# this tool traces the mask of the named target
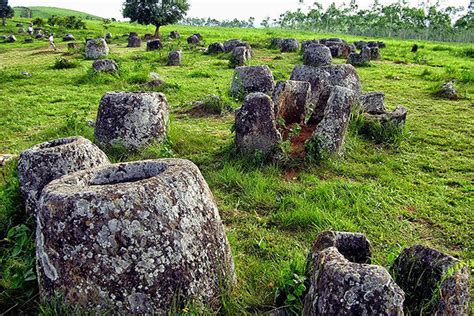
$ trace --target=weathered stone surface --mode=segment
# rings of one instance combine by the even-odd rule
[[[309,262],[314,262],[311,258],[315,258],[320,251],[330,247],[335,247],[348,261],[355,263],[364,263],[371,264],[371,255],[372,255],[370,242],[364,234],[347,232],[330,231],[326,231],[319,234],[313,243],[310,251]]]
[[[190,161],[178,159],[160,159],[111,165],[76,173],[53,182],[44,189],[37,221],[37,256],[40,291],[43,301],[61,294],[65,301],[95,314],[109,313],[116,314],[151,314],[164,315],[172,309],[173,305],[193,301],[197,304],[202,303],[216,309],[220,307],[219,298],[226,285],[233,282],[234,270],[229,246],[212,193],[197,167]]]
[[[306,115],[311,106],[309,104],[311,97],[311,87],[309,82],[299,81],[290,81],[279,81],[276,86],[273,95],[273,99],[276,118],[282,118],[288,126],[294,123],[302,124],[305,121]]]
[[[74,36],[71,34],[67,34],[63,37],[63,41],[74,41],[76,40]]]
[[[311,44],[304,49],[303,56],[303,61],[304,65],[316,67],[325,66],[331,64],[332,60],[331,52],[329,48],[323,45],[319,44]]]
[[[180,38],[180,33],[177,31],[171,31],[169,35],[170,38],[172,39],[176,39]]]
[[[236,46],[232,52],[232,53],[230,61],[231,66],[244,66],[246,63],[251,57],[251,52],[244,46]]]
[[[144,38],[145,41],[147,41],[155,39],[155,36],[152,34],[148,33],[146,34],[145,34],[143,38]]]
[[[269,67],[265,65],[261,66],[251,66],[237,67],[234,74],[231,89],[231,94],[236,97],[242,97],[250,93],[255,92],[262,92],[270,96],[275,86],[273,75]]]
[[[303,315],[403,315],[403,309],[404,293],[393,280],[388,272],[382,267],[374,265],[354,263],[345,258],[335,247],[329,247],[319,252],[314,262],[313,271],[310,276],[310,288],[305,298]]]
[[[372,57],[371,47],[370,49],[368,46],[364,46],[363,48],[362,46],[361,52],[360,54],[354,53],[350,53],[348,57],[347,63],[355,66],[359,66],[364,65],[369,63]]]
[[[136,36],[130,36],[128,39],[128,43],[127,47],[141,47],[141,45],[142,41],[140,37]]]
[[[207,53],[210,54],[215,54],[224,53],[225,51],[223,43],[217,42],[215,43],[210,44],[207,50]]]
[[[324,115],[322,120],[318,125],[312,137],[316,137],[320,140],[321,150],[330,154],[338,154],[342,152],[346,133],[349,122],[351,110],[357,93],[350,89],[338,86],[331,87],[330,95],[324,110]]]
[[[243,40],[235,39],[230,39],[232,40],[225,41],[223,45],[225,53],[226,52],[232,52],[234,49],[235,48],[239,46],[244,46],[248,45],[247,43],[242,41]]]
[[[147,42],[147,51],[152,51],[156,50],[161,49],[163,48],[163,44],[162,44],[161,40],[157,39],[153,39],[148,41]]]
[[[59,139],[37,145],[21,153],[18,162],[18,170],[21,192],[24,199],[26,211],[30,213],[36,213],[37,209],[37,205],[41,192],[46,185],[53,180],[74,172],[104,165],[109,163],[107,156],[96,146],[86,139],[82,137],[71,137],[67,138]]]
[[[113,38],[113,37],[112,33],[108,32],[105,34],[105,39],[109,40]]]
[[[75,43],[68,43],[67,46],[69,50],[75,50],[79,48],[79,46]]]
[[[281,49],[281,45],[284,39],[280,38],[272,38],[270,42],[270,48],[276,49],[275,48]]]
[[[85,55],[87,59],[98,59],[104,57],[106,57],[109,53],[109,48],[104,38],[98,38],[100,39],[96,39],[88,40],[86,44],[85,51]]]
[[[370,59],[373,60],[381,60],[380,49],[377,47],[371,47],[370,49],[371,55]]]
[[[9,161],[15,158],[17,156],[10,154],[0,154],[0,167],[1,167],[5,166],[8,162]]]
[[[166,138],[166,133],[169,114],[168,104],[165,95],[161,93],[137,93],[114,92],[107,93],[103,96],[99,106],[96,123],[95,136],[96,142],[102,147],[107,147],[115,145],[121,145],[130,150],[135,150],[154,141],[159,142]]]
[[[113,60],[107,60],[98,60],[94,61],[92,66],[95,71],[102,72],[114,73],[118,71],[118,67],[117,63]]]
[[[41,39],[45,37],[43,34],[40,33],[35,35],[35,39]]]
[[[301,45],[301,51],[303,51],[303,52],[310,46],[314,44],[315,45],[316,45],[320,44],[319,40],[305,40],[307,41],[303,41]]]
[[[17,40],[15,36],[16,35],[11,35],[6,38],[6,42],[11,43],[16,42]]]
[[[294,52],[298,51],[299,47],[299,44],[297,40],[295,39],[283,39],[280,44],[280,48],[281,52]]]
[[[32,43],[33,41],[33,39],[31,38],[25,38],[24,41],[26,43]]]
[[[200,39],[195,35],[193,35],[187,38],[187,43],[191,46],[196,46],[200,44]]]
[[[407,115],[407,111],[403,106],[399,106],[392,112],[385,112],[381,114],[375,114],[367,113],[365,114],[366,122],[366,128],[370,128],[369,124],[375,121],[378,121],[382,127],[388,127],[390,123],[390,127],[397,126],[402,128],[406,121]]]
[[[311,87],[311,96],[310,103],[313,108],[312,111],[312,123],[318,123],[321,121],[330,91],[329,80],[330,74],[321,67],[315,67],[303,65],[296,65],[289,80],[301,81],[305,81],[310,83]]]
[[[449,82],[444,83],[441,88],[441,89],[438,94],[441,97],[453,100],[455,100],[459,98],[456,88],[454,86],[453,82],[449,81]]]
[[[382,114],[386,112],[385,104],[384,103],[384,98],[385,96],[383,92],[372,92],[360,95],[358,100],[361,110],[370,114]]]
[[[181,65],[182,55],[182,51],[178,50],[171,52],[168,56],[168,65],[171,66],[179,66]]]
[[[324,66],[320,68],[329,73],[329,77],[328,81],[331,86],[339,86],[347,88],[353,90],[357,96],[360,95],[362,88],[359,75],[358,76],[357,71],[352,65],[344,64],[340,64],[336,65]]]
[[[246,97],[242,107],[236,110],[235,128],[236,138],[236,146],[240,153],[247,154],[253,154],[259,152],[266,156],[270,156],[274,154],[278,148],[278,145],[282,139],[280,134],[276,127],[276,122],[275,118],[274,105],[269,96],[263,93],[251,93]]]
[[[130,32],[128,35],[129,39],[131,37],[138,37],[139,36],[137,32]]]
[[[199,39],[199,41],[203,40],[203,36],[199,33],[195,33],[195,34],[192,35],[195,36]]]
[[[331,45],[329,46],[328,46],[330,50],[331,56],[334,58],[341,57],[342,55],[342,50],[341,45]]]
[[[392,273],[397,283],[406,293],[405,309],[409,314],[414,315],[426,314],[427,315],[465,315],[469,314],[469,267],[465,264],[451,256],[442,253],[436,250],[420,245],[416,245],[410,248],[405,249],[395,261],[392,267]]]

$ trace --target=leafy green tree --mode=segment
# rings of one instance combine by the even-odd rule
[[[137,22],[144,25],[154,25],[156,28],[155,33],[155,37],[160,37],[159,31],[161,26],[176,23],[181,20],[189,9],[189,4],[187,0],[125,0],[123,7],[123,16],[130,19],[133,22]]]
[[[14,15],[14,10],[8,4],[4,4],[3,1],[0,5],[0,17],[2,20],[2,25],[5,26],[6,24],[6,19],[8,18],[12,18]]]

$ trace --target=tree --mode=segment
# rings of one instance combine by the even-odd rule
[[[156,28],[155,33],[155,37],[160,37],[159,31],[161,26],[177,23],[179,21],[184,17],[189,8],[189,4],[187,0],[125,0],[123,7],[123,16],[126,18],[130,18],[131,22],[137,22],[146,25],[153,24]]]
[[[14,10],[9,6],[7,1],[5,2],[1,2],[0,5],[0,17],[2,20],[2,25],[5,26],[6,24],[6,19],[8,18],[12,18],[14,15]]]

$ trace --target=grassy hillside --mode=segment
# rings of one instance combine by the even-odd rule
[[[473,167],[474,155],[474,84],[472,45],[420,42],[417,55],[409,52],[414,41],[386,39],[387,48],[382,50],[383,60],[358,70],[365,91],[384,91],[389,109],[402,105],[409,110],[406,137],[399,147],[391,148],[377,145],[351,131],[348,137],[344,157],[327,161],[319,165],[303,164],[290,170],[276,164],[267,165],[238,158],[232,154],[234,115],[230,113],[220,116],[193,116],[187,112],[193,102],[211,94],[221,95],[234,109],[241,104],[228,96],[233,72],[228,66],[228,55],[209,56],[196,49],[187,49],[186,37],[199,31],[203,36],[205,44],[235,38],[249,41],[255,51],[250,65],[266,64],[271,68],[276,80],[288,80],[294,65],[302,63],[300,53],[283,53],[267,48],[271,37],[295,37],[300,40],[326,37],[332,35],[279,30],[251,29],[196,28],[179,26],[162,27],[163,34],[177,29],[183,37],[178,41],[167,41],[162,51],[146,52],[144,48],[127,48],[122,34],[129,31],[152,32],[152,28],[122,23],[113,23],[109,30],[115,35],[110,46],[112,58],[119,62],[119,75],[95,74],[91,69],[92,62],[84,59],[81,53],[67,53],[66,44],[58,40],[58,51],[49,51],[46,40],[23,45],[21,36],[16,44],[0,44],[0,153],[18,153],[39,142],[70,135],[82,135],[93,140],[93,129],[86,121],[95,119],[100,98],[107,91],[154,90],[145,85],[151,72],[157,72],[167,84],[155,90],[165,92],[172,110],[169,140],[165,145],[152,146],[131,157],[117,152],[107,153],[115,162],[148,158],[177,157],[190,159],[199,166],[216,198],[231,246],[237,270],[237,286],[226,300],[224,315],[261,314],[275,307],[275,294],[278,290],[291,295],[303,271],[308,250],[317,233],[327,229],[365,233],[372,242],[375,263],[388,267],[403,249],[418,243],[434,247],[472,263],[474,259]],[[1,170],[0,181],[0,284],[0,311],[12,308],[11,313],[38,311],[34,265],[34,221],[22,210],[14,162]],[[436,98],[433,93],[442,82],[453,79],[463,96],[460,100],[452,101]],[[106,32],[100,22],[88,22],[88,29],[83,31],[54,30],[58,38],[71,31],[81,43],[83,38],[102,35]],[[178,46],[184,49],[183,66],[166,67],[166,55]],[[56,70],[52,67],[60,56],[76,63],[77,68]],[[340,36],[349,41],[363,39],[355,36]],[[287,301],[297,311],[299,304],[297,300]],[[0,34],[16,31],[0,29]],[[31,77],[23,76],[22,72],[30,73]]]
[[[94,15],[78,11],[67,9],[52,7],[34,6],[36,7],[14,7],[16,17],[24,17],[27,9],[31,10],[32,18],[37,18],[37,17],[46,19],[52,16],[57,16],[61,17],[68,16],[74,16],[79,17],[83,19],[90,20],[101,20],[102,18]]]

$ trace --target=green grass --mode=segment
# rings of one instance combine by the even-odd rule
[[[299,279],[311,243],[320,231],[327,229],[361,232],[368,236],[374,248],[374,262],[388,267],[403,248],[419,243],[434,247],[470,262],[474,261],[473,206],[474,153],[473,60],[469,55],[472,44],[452,44],[416,41],[421,46],[417,55],[409,53],[414,42],[383,38],[387,45],[382,51],[383,60],[358,69],[365,91],[384,91],[389,110],[401,104],[408,109],[406,136],[396,148],[381,146],[355,133],[348,135],[345,155],[339,159],[324,159],[318,164],[303,164],[291,174],[278,165],[262,163],[257,157],[247,160],[236,158],[232,150],[234,117],[230,112],[219,116],[194,116],[182,112],[192,103],[212,94],[225,97],[234,109],[241,104],[228,96],[233,72],[226,59],[186,48],[185,37],[197,32],[202,34],[206,44],[233,38],[249,41],[255,53],[249,65],[269,65],[277,79],[288,79],[295,64],[301,63],[300,53],[283,53],[266,47],[272,37],[296,37],[300,40],[325,37],[332,35],[269,29],[253,30],[167,26],[162,28],[163,35],[177,29],[184,38],[176,42],[167,42],[163,51],[146,53],[144,48],[127,48],[123,34],[133,30],[142,34],[152,32],[152,28],[124,23],[113,23],[109,29],[114,35],[111,45],[111,57],[119,63],[119,74],[113,75],[91,72],[91,63],[79,53],[68,55],[65,43],[58,41],[58,51],[49,51],[46,40],[23,45],[21,35],[17,43],[0,45],[0,153],[18,153],[39,142],[70,135],[82,135],[92,140],[94,131],[86,122],[95,118],[100,98],[107,91],[151,90],[145,84],[151,71],[158,73],[167,84],[157,89],[166,94],[172,110],[169,140],[165,145],[152,146],[128,158],[119,151],[108,153],[114,161],[166,157],[180,157],[192,160],[199,166],[216,198],[235,260],[238,280],[236,288],[230,293],[224,312],[228,314],[258,314],[275,307],[276,292],[299,293]],[[33,288],[35,281],[29,280],[32,251],[30,234],[35,226],[22,211],[15,172],[11,165],[0,178],[0,230],[1,268],[10,274],[0,274],[0,311],[12,307],[15,312],[37,309],[37,296],[20,289]],[[455,101],[433,98],[431,86],[453,78],[464,97]],[[88,30],[71,32],[79,39],[105,34],[101,22],[88,21]],[[177,46],[183,47],[183,66],[166,67],[166,55]],[[70,69],[53,69],[56,59],[65,56],[78,66]],[[20,230],[29,238],[30,246],[24,244],[25,237],[7,234],[11,229]],[[300,303],[288,296],[284,299],[297,309]],[[350,41],[368,38],[341,36]],[[57,38],[69,31],[56,29]],[[17,244],[23,245],[18,256],[15,250]],[[26,70],[32,77],[20,75]],[[13,278],[11,271],[19,272]],[[0,33],[15,31],[11,28]]]
[[[32,14],[32,18],[40,18],[47,19],[53,16],[63,17],[70,16],[75,16],[83,19],[90,20],[102,20],[102,18],[91,14],[74,10],[53,7],[39,6],[26,7],[31,10]],[[20,17],[25,10],[25,7],[14,7],[15,16]]]

